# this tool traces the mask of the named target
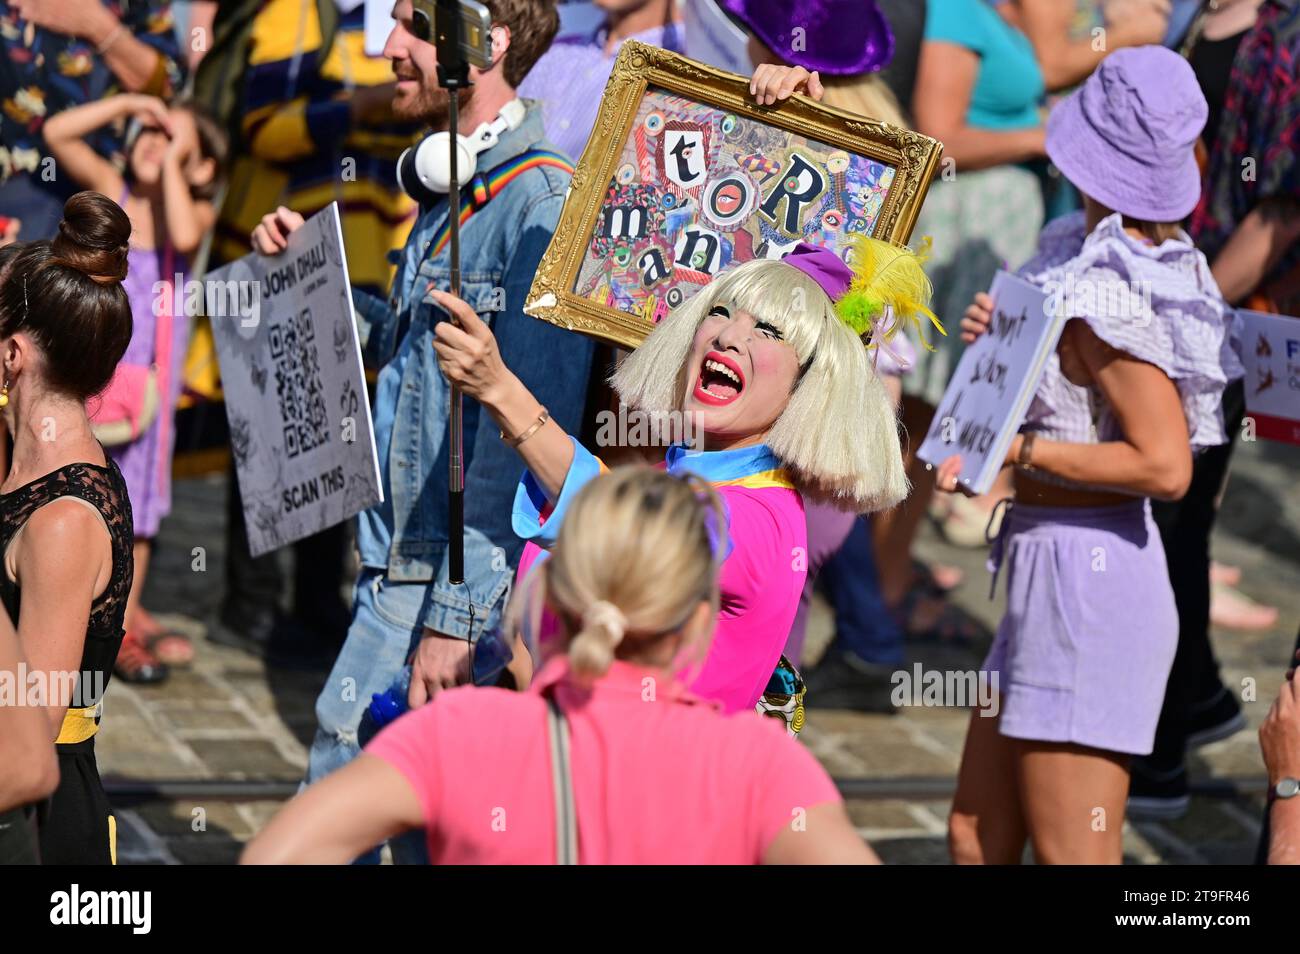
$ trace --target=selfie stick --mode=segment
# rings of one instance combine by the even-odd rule
[[[462,52],[462,25],[457,0],[437,0],[435,24],[438,82],[449,91],[449,172],[448,209],[450,269],[450,290],[452,295],[460,297],[460,186],[458,178],[458,95],[460,90],[469,86],[469,65]],[[452,383],[450,390],[449,447],[449,583],[456,584],[464,583],[464,487],[462,394],[459,387]]]

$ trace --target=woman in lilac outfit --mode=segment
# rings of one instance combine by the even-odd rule
[[[1149,499],[1178,499],[1188,490],[1194,451],[1226,441],[1219,405],[1227,381],[1243,373],[1229,341],[1232,317],[1204,258],[1179,225],[1201,196],[1194,147],[1208,110],[1192,71],[1181,57],[1160,47],[1143,47],[1113,52],[1080,91],[1055,108],[1048,125],[1047,150],[1053,162],[1085,197],[1085,210],[1050,223],[1040,238],[1039,252],[1019,273],[1048,293],[1069,319],[1006,461],[1016,466],[1015,493],[991,562],[1006,567],[1007,609],[984,669],[999,691],[996,706],[972,714],[950,821],[950,847],[957,862],[1018,863],[1028,837],[1039,863],[1119,863],[1130,757],[1150,752],[1177,640],[1178,619],[1159,533],[1151,517]],[[962,324],[967,341],[987,330],[994,302],[980,294]],[[938,469],[938,487],[954,491],[961,459],[951,458]]]

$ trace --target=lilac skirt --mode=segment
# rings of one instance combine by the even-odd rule
[[[1146,499],[1115,506],[1092,508],[1057,508],[1015,504],[1008,513],[989,563],[995,571],[1003,563],[1007,578],[1007,609],[983,669],[998,673],[1002,696],[1000,730],[1004,736],[1037,741],[1068,742],[1136,756],[1150,753],[1178,638],[1178,619],[1161,540]]]

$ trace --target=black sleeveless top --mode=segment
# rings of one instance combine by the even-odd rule
[[[79,463],[66,465],[9,493],[0,494],[0,555],[6,554],[11,541],[37,509],[62,497],[77,497],[91,504],[102,515],[110,535],[112,563],[110,579],[102,594],[92,602],[79,672],[100,672],[99,686],[107,686],[124,632],[123,625],[127,599],[133,580],[133,519],[126,485],[116,464],[110,460],[107,466]],[[0,566],[0,600],[16,628],[19,620],[21,587],[9,577],[8,570]],[[95,704],[99,699],[86,699],[83,704]]]

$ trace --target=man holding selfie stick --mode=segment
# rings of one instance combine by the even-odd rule
[[[488,415],[473,400],[464,404],[464,584],[450,583],[449,429],[450,387],[437,365],[435,325],[447,321],[452,282],[450,172],[451,96],[456,96],[461,224],[459,294],[492,328],[502,356],[565,429],[579,429],[592,351],[589,341],[522,314],[524,298],[555,228],[570,177],[569,164],[546,142],[538,106],[517,100],[516,87],[559,29],[554,0],[488,0],[490,65],[467,67],[469,86],[448,92],[439,83],[434,0],[399,0],[385,50],[397,77],[393,113],[426,122],[434,133],[399,163],[402,185],[420,201],[420,217],[409,235],[387,302],[354,294],[367,362],[381,368],[373,408],[385,500],[359,516],[358,541],[362,564],[347,641],[317,702],[318,731],[310,755],[309,781],[321,777],[356,756],[356,730],[372,694],[388,690],[411,657],[410,704],[419,706],[442,689],[469,681],[469,642],[496,625],[523,545],[511,530],[513,496],[521,471],[517,456]],[[253,235],[255,248],[267,254],[283,249],[287,234],[302,220],[288,209],[269,214]]]

